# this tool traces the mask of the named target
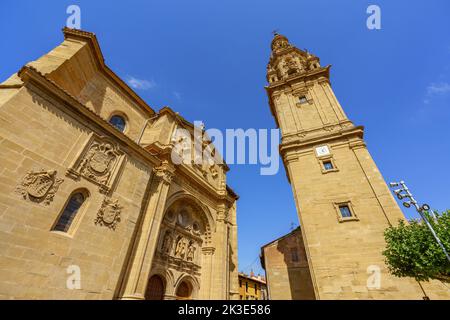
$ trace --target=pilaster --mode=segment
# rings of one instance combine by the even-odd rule
[[[161,223],[163,217],[167,196],[174,172],[174,168],[166,161],[163,161],[162,165],[154,169],[154,177],[152,181],[151,191],[147,208],[141,222],[131,257],[131,262],[129,265],[128,274],[121,299],[125,299],[140,300],[145,299],[145,292],[156,246]]]

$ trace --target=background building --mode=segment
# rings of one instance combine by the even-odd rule
[[[310,300],[315,299],[308,263],[300,227],[291,232],[265,245],[261,249],[261,264],[266,272],[267,285],[269,298],[271,300]]]
[[[238,197],[226,184],[227,167],[224,163],[204,166],[176,165],[171,160],[175,129],[184,129],[192,136],[194,126],[166,106],[156,113],[106,65],[95,34],[65,28],[63,42],[47,54],[25,66],[0,85],[0,299],[238,299],[236,201]]]
[[[260,275],[256,276],[251,272],[249,276],[243,273],[239,273],[239,300],[268,300],[267,289],[265,278]]]

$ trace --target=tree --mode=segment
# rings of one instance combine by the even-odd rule
[[[385,238],[387,245],[386,250],[382,252],[385,257],[388,268],[393,275],[400,277],[412,277],[419,281],[428,281],[431,279],[435,279],[450,283],[450,263],[447,259],[441,248],[424,222],[420,220],[413,220],[408,224],[401,220],[397,226],[392,226],[385,230]],[[447,251],[450,252],[450,210],[440,214],[436,213],[436,220],[427,212],[424,213],[440,239]]]

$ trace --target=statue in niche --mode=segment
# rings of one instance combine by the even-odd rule
[[[194,259],[195,253],[196,247],[195,249],[194,242],[192,241],[190,241],[188,246],[187,253],[187,260],[189,261],[193,261]]]
[[[186,248],[185,247],[186,245],[184,239],[181,237],[179,237],[179,239],[177,243],[175,251],[175,255],[183,259],[185,255]]]
[[[171,250],[172,244],[172,240],[171,233],[168,231],[166,231],[166,232],[163,239],[162,248],[162,252],[166,254],[169,254]]]

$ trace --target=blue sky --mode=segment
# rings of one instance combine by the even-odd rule
[[[445,0],[415,1],[358,1],[354,0],[328,1],[195,1],[1,1],[0,6],[0,28],[3,32],[0,44],[0,81],[4,80],[26,63],[49,51],[63,40],[61,30],[67,18],[66,7],[72,3],[81,7],[82,29],[96,33],[107,63],[118,75],[134,84],[138,93],[156,110],[167,104],[190,121],[203,120],[207,128],[274,128],[274,121],[270,113],[264,88],[266,66],[270,52],[271,31],[277,29],[299,48],[306,48],[321,58],[322,65],[332,64],[331,80],[334,91],[351,120],[366,127],[366,139],[370,152],[387,181],[401,179],[406,181],[418,199],[439,210],[450,208],[449,166],[450,160],[450,18],[450,2]],[[288,232],[292,222],[297,223],[294,201],[283,167],[276,176],[260,176],[258,165],[232,165],[227,180],[241,197],[238,203],[239,253],[239,270],[261,272],[257,257],[260,246]],[[381,30],[368,30],[366,26],[366,8],[371,4],[379,5],[382,13]],[[415,217],[414,211],[404,210],[407,217]]]

